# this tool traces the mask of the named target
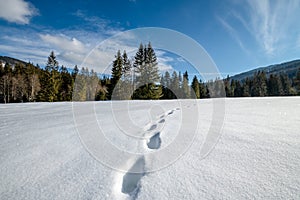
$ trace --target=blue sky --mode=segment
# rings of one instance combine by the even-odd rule
[[[300,16],[300,1],[296,0],[225,0],[221,1],[215,0],[204,1],[200,0],[175,0],[171,1],[163,0],[159,1],[137,0],[108,0],[98,1],[94,0],[76,1],[69,1],[65,0],[57,1],[23,0],[0,0],[0,55],[10,56],[43,65],[46,61],[50,51],[54,50],[60,63],[69,67],[82,63],[87,54],[97,46],[100,42],[121,32],[137,28],[148,27],[159,27],[171,29],[182,33],[198,42],[207,52],[216,64],[222,75],[232,75],[253,68],[300,58]],[[186,68],[185,64],[176,64],[169,54],[158,52],[161,64],[166,68],[174,65],[183,72]],[[112,46],[119,49],[133,50],[131,46],[124,42],[113,43]],[[154,49],[157,44],[153,43]]]

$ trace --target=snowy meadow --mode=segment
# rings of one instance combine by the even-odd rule
[[[273,98],[245,98],[223,99],[225,109],[221,124],[220,134],[212,137],[208,154],[203,155],[203,145],[212,136],[207,133],[213,128],[214,104],[219,99],[148,101],[85,102],[63,103],[33,103],[0,105],[0,199],[300,199],[300,137],[299,133],[300,117],[300,97],[275,97]]]

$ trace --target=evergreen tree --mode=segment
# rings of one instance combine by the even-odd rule
[[[245,97],[250,97],[251,95],[251,80],[247,77],[243,85],[243,92],[242,96]]]
[[[230,84],[229,86],[230,78],[228,74],[227,77],[224,81],[224,82],[225,89],[226,97],[229,97],[230,89]]]
[[[66,67],[62,66],[61,66],[60,70],[61,78],[61,83],[59,88],[58,91],[60,97],[59,101],[71,101],[72,97],[73,84],[73,80],[72,76],[68,71]]]
[[[283,91],[283,95],[286,96],[290,95],[291,91],[291,83],[287,75],[285,74],[280,74],[280,78],[282,86]]]
[[[242,87],[240,81],[236,80],[235,82],[234,97],[242,97],[243,93]]]
[[[111,84],[109,90],[109,99],[113,98],[114,99],[121,99],[121,84],[118,82],[121,81],[122,74],[123,68],[123,59],[121,55],[120,50],[117,53],[116,57],[115,55],[115,59],[113,62],[112,71]]]
[[[51,51],[49,57],[48,55],[48,60],[46,66],[46,68],[45,68],[47,71],[58,70],[59,63],[58,62],[56,59],[56,57],[54,51]]]
[[[123,60],[122,72],[121,83],[121,99],[128,100],[131,98],[131,94],[133,94],[133,83],[132,70],[132,66],[130,61],[127,55],[126,51],[124,51],[122,56]]]
[[[299,96],[300,94],[300,68],[299,68],[297,73],[296,76],[295,80],[294,83],[295,81],[295,86],[296,92]]]
[[[230,97],[234,97],[234,92],[236,88],[236,81],[232,79],[230,85],[230,86],[228,93],[229,98]]]
[[[208,96],[205,85],[200,78],[199,82],[199,86],[200,98],[208,98],[208,97],[207,94]]]
[[[195,75],[192,81],[192,85],[191,86],[194,92],[196,98],[199,99],[200,98],[200,94],[199,83],[197,76]]]
[[[173,71],[171,79],[171,82],[170,89],[174,95],[172,99],[176,99],[180,98],[180,90],[179,79],[178,75],[176,71]]]
[[[190,91],[189,84],[188,73],[186,70],[184,74],[183,73],[182,88],[183,94],[183,98],[190,98]]]
[[[279,77],[275,74],[276,75],[271,74],[267,81],[268,95],[269,96],[280,96],[284,94],[283,92],[284,92],[283,90],[281,81]]]
[[[41,90],[39,94],[39,100],[44,101],[49,101],[51,102],[60,100],[59,99],[59,90],[61,82],[60,77],[61,79],[60,74],[58,71],[58,62],[55,55],[53,51],[52,50],[49,56],[48,55],[48,60],[46,65],[45,70],[42,74],[41,81]]]
[[[203,98],[211,98],[211,96],[209,88],[207,84],[205,84],[205,86],[204,93],[205,91],[204,95],[205,97]]]
[[[138,89],[134,91],[133,98],[138,99],[159,99],[162,95],[162,91],[161,87],[158,83],[160,79],[159,73],[157,65],[157,59],[154,50],[151,45],[150,42],[148,45],[143,48],[143,45],[141,44],[137,53],[136,53],[134,65],[135,73],[136,77],[135,77],[137,84]]]
[[[87,99],[87,85],[88,73],[87,75],[88,70],[83,67],[82,67],[81,71],[77,74],[75,83],[73,91],[73,101],[86,101]]]
[[[161,84],[163,96],[162,99],[172,99],[176,98],[174,93],[171,90],[171,77],[169,72],[167,71],[166,70],[164,77],[162,74],[161,79],[161,83],[159,84]]]
[[[262,97],[267,95],[267,84],[266,79],[267,81],[266,75],[264,71],[258,71],[258,72],[254,74],[253,83],[252,96]]]

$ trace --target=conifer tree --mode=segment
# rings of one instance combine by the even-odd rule
[[[243,85],[243,95],[241,96],[246,97],[250,97],[251,95],[251,80],[247,77]]]
[[[136,53],[134,65],[133,64],[136,77],[135,78],[137,85],[138,89],[134,91],[133,98],[140,99],[159,99],[162,95],[162,91],[161,87],[158,83],[160,79],[159,72],[157,65],[157,59],[153,48],[152,47],[150,42],[149,41],[148,45],[143,48],[143,45],[141,44],[137,53]]]
[[[182,86],[183,98],[190,98],[190,91],[189,84],[188,73],[186,70],[185,73],[183,75]]]
[[[194,92],[196,98],[199,99],[200,98],[200,94],[199,83],[197,76],[195,75],[192,81],[192,85],[191,86]]]
[[[281,84],[282,82],[283,95],[286,96],[290,95],[291,91],[291,83],[287,75],[285,74],[280,74]]]
[[[296,92],[299,96],[300,94],[300,68],[299,68],[297,73],[296,76],[295,80],[294,83],[295,81],[295,86]]]
[[[57,101],[59,98],[59,89],[61,82],[60,78],[60,74],[58,71],[58,64],[59,64],[53,51],[52,50],[49,56],[48,55],[48,60],[45,69],[44,73],[42,73],[41,81],[41,85],[42,87],[39,95],[39,99],[42,101],[51,101],[49,102]]]
[[[120,83],[121,87],[121,99],[125,100],[129,100],[131,97],[132,92],[133,94],[133,86],[132,71],[132,67],[131,62],[128,57],[126,51],[124,51],[122,55],[122,59],[123,63],[122,68],[122,75]]]
[[[174,95],[175,100],[177,97],[177,99],[180,98],[180,90],[179,79],[178,75],[176,71],[173,71],[171,79],[171,82],[170,89]]]
[[[207,98],[206,88],[204,83],[203,83],[201,79],[199,81],[199,86],[200,98]]]
[[[123,68],[123,59],[121,55],[120,50],[117,53],[116,57],[115,55],[115,59],[113,62],[112,71],[111,84],[109,90],[109,99],[113,98],[116,99],[121,99],[121,84],[118,82],[121,80]]]

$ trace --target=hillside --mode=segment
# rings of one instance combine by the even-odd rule
[[[296,76],[296,74],[300,67],[300,59],[296,60],[295,60],[278,64],[271,65],[269,66],[256,68],[252,70],[235,75],[231,76],[230,79],[242,81],[246,79],[248,77],[253,77],[255,73],[259,71],[264,71],[266,74],[268,78],[270,74],[287,74],[289,78],[292,78]]]
[[[15,66],[17,64],[21,64],[26,65],[26,62],[24,61],[22,61],[18,59],[6,56],[0,56],[0,62],[2,65],[3,66],[7,63],[12,66]]]

